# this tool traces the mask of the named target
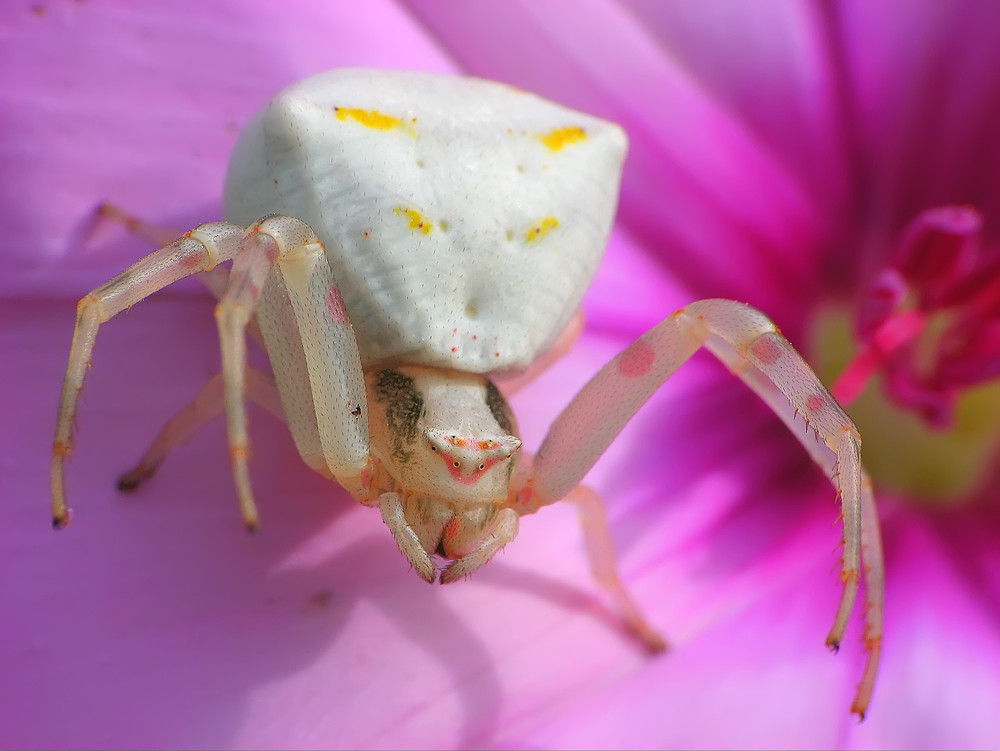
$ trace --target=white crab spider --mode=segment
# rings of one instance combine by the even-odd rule
[[[225,412],[235,481],[244,521],[251,529],[258,523],[249,478],[245,396],[285,419],[305,464],[344,486],[359,502],[379,508],[400,549],[423,579],[447,583],[477,570],[517,535],[519,517],[567,497],[580,506],[592,568],[636,634],[653,650],[666,645],[629,596],[619,579],[600,499],[579,483],[629,419],[661,384],[701,346],[708,348],[767,402],[799,438],[840,494],[844,519],[843,595],[827,644],[838,647],[854,602],[863,556],[867,598],[864,638],[869,657],[851,710],[863,716],[871,699],[880,650],[883,579],[879,533],[869,482],[860,463],[860,437],[849,419],[798,354],[763,314],[735,301],[704,299],[672,314],[601,368],[559,415],[534,458],[521,453],[515,420],[501,392],[487,376],[538,371],[572,344],[581,322],[577,309],[601,257],[613,219],[626,139],[620,127],[497,83],[474,79],[401,72],[342,70],[307,79],[278,94],[244,129],[230,163],[225,194],[226,223],[203,224],[140,261],[81,300],[57,422],[52,465],[53,517],[56,527],[69,521],[63,481],[77,400],[99,325],[175,280],[200,273],[220,299],[216,312],[224,366],[193,402],[166,425],[139,464],[119,484],[130,489],[152,474],[165,455],[213,417]],[[274,377],[249,369],[244,359],[246,331],[264,343]],[[228,276],[215,267],[232,259]],[[434,556],[448,561],[439,575]]]

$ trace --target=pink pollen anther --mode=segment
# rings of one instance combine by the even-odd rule
[[[858,398],[873,375],[884,366],[902,346],[914,340],[924,329],[927,321],[925,316],[915,311],[905,311],[887,316],[871,335],[869,343],[862,345],[860,350],[837,379],[830,391],[842,405],[848,406]]]
[[[870,379],[883,363],[884,359],[877,351],[866,347],[851,361],[829,390],[841,405],[848,406],[857,399]]]
[[[1000,376],[1000,264],[996,244],[984,241],[982,216],[974,206],[944,206],[923,211],[901,231],[889,263],[875,275],[860,303],[855,329],[858,351],[831,390],[845,405],[858,396],[875,373],[882,374],[886,393],[896,404],[920,414],[933,427],[948,427],[961,390]]]

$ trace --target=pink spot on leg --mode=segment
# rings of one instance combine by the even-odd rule
[[[636,342],[622,353],[617,365],[618,372],[628,378],[635,378],[645,376],[650,370],[655,358],[654,348],[646,342],[640,340]]]
[[[265,256],[272,265],[276,263],[280,254],[280,250],[278,245],[274,238],[268,235],[261,234],[259,236],[264,247]]]
[[[810,414],[816,414],[824,408],[826,401],[822,395],[814,394],[808,397],[806,401],[805,408]]]
[[[770,336],[766,335],[762,335],[749,346],[750,353],[763,363],[769,365],[776,363],[780,357],[782,353],[781,349],[777,342]]]
[[[327,294],[326,299],[326,306],[327,314],[332,322],[344,325],[350,325],[350,320],[338,286],[333,285]]]

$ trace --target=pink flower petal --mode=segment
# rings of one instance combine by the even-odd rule
[[[1000,729],[995,720],[995,707],[1000,705],[1000,641],[997,637],[1000,615],[996,609],[1000,590],[1000,537],[995,520],[988,524],[971,519],[943,525],[950,533],[942,540],[939,520],[898,516],[891,525],[885,542],[891,563],[886,589],[893,593],[887,602],[886,628],[892,639],[886,640],[885,667],[881,674],[877,706],[857,737],[859,748],[902,748],[927,749],[994,748],[1000,743]]]
[[[6,77],[2,93],[6,147],[0,147],[0,172],[7,177],[2,202],[8,270],[0,281],[0,292],[19,295],[43,293],[77,297],[119,271],[136,258],[138,244],[119,241],[113,246],[86,241],[93,228],[93,212],[101,201],[111,201],[148,220],[182,228],[220,217],[221,187],[226,160],[241,126],[272,94],[300,78],[328,68],[351,65],[450,70],[450,61],[413,18],[391,0],[374,0],[345,13],[338,8],[295,0],[278,4],[180,0],[150,10],[127,2],[53,2],[5,4],[0,67],[17,73]],[[107,227],[99,228],[98,240],[108,237]],[[379,30],[377,34],[357,34],[367,28]]]
[[[940,204],[974,204],[988,217],[1000,215],[1000,198],[988,176],[1000,173],[1000,150],[996,146],[995,131],[1000,109],[1000,49],[992,44],[971,41],[991,38],[1000,28],[1000,6],[979,0],[945,3],[930,0],[896,3],[871,3],[861,0],[837,4],[837,31],[846,52],[846,72],[856,120],[848,124],[856,129],[864,166],[857,187],[863,222],[872,222],[871,230],[885,242],[921,210]],[[990,242],[1000,236],[1000,227],[992,227]]]
[[[808,3],[664,3],[653,0],[627,0],[622,4],[646,25],[662,46],[683,65],[708,92],[736,115],[799,182],[817,204],[824,206],[824,220],[836,218],[845,199],[852,158],[842,130],[843,102],[842,80],[827,6]]]
[[[429,588],[409,572],[378,516],[302,467],[283,428],[254,413],[254,478],[265,526],[254,538],[240,530],[220,424],[177,452],[135,497],[120,497],[112,485],[160,424],[219,368],[207,297],[168,293],[122,316],[101,333],[68,476],[75,523],[60,535],[47,529],[47,474],[52,422],[73,321],[73,300],[118,271],[145,249],[117,228],[90,221],[98,202],[109,199],[147,219],[183,227],[217,216],[224,161],[241,122],[275,90],[304,75],[341,64],[470,71],[510,81],[625,124],[632,139],[619,228],[587,309],[593,324],[577,351],[516,398],[528,448],[536,447],[555,413],[600,364],[648,325],[694,295],[729,294],[759,303],[789,332],[803,336],[815,302],[851,290],[899,227],[928,205],[968,201],[996,217],[1000,152],[995,147],[997,73],[994,5],[844,3],[822,12],[801,4],[737,10],[728,25],[697,3],[672,11],[635,2],[353,4],[181,2],[161,7],[54,0],[0,10],[0,61],[6,70],[0,162],[7,270],[0,280],[0,382],[6,395],[0,443],[6,502],[0,506],[3,618],[0,740],[13,747],[310,747],[551,745],[740,746],[997,745],[996,537],[973,524],[922,528],[905,515],[888,520],[889,610],[885,666],[869,719],[859,729],[845,713],[862,659],[857,637],[834,659],[821,647],[837,598],[833,496],[781,426],[722,368],[702,354],[653,399],[592,472],[589,481],[608,498],[625,580],[678,649],[652,660],[628,638],[586,571],[573,509],[557,505],[524,522],[519,539],[476,577],[457,586]]]
[[[725,575],[732,587],[706,587],[691,602],[684,601],[694,593],[671,591],[671,598],[681,597],[678,631],[672,632],[678,649],[662,660],[651,661],[637,669],[612,672],[601,683],[582,686],[551,711],[503,731],[501,747],[592,748],[678,747],[725,748],[758,745],[786,748],[837,748],[859,731],[856,721],[823,708],[844,704],[854,687],[852,671],[859,666],[843,653],[834,658],[816,637],[828,624],[821,614],[832,609],[838,594],[829,574],[829,523],[815,506],[814,513],[789,525],[789,534],[783,541],[768,541],[769,553],[754,565],[742,565],[724,575],[729,551],[716,539],[706,545],[700,567],[687,571],[707,582]],[[662,586],[678,578],[676,567],[686,565],[678,558],[646,575]],[[731,525],[742,534],[740,548],[753,530],[744,520]],[[755,697],[750,708],[745,702],[750,695]]]

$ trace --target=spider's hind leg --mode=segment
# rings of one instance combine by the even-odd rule
[[[165,424],[137,464],[118,479],[118,489],[129,493],[152,476],[169,453],[184,444],[205,425],[222,414],[224,407],[224,390],[221,372],[210,379],[191,402],[184,407]],[[246,373],[246,396],[283,422],[284,417],[274,379],[270,375],[248,367]]]

